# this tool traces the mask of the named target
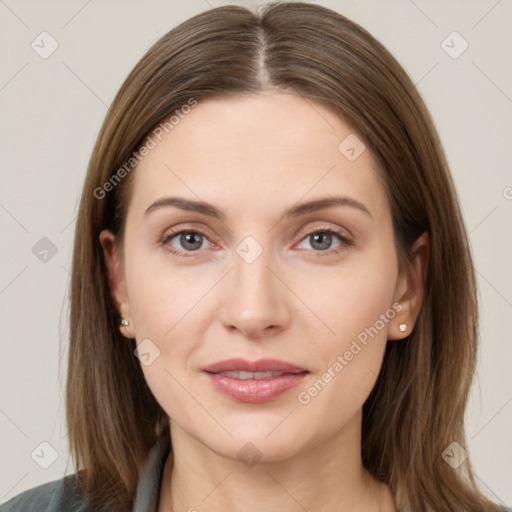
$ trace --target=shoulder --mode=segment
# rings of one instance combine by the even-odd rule
[[[60,479],[45,483],[20,493],[12,498],[8,501],[0,505],[0,512],[87,512],[88,508],[85,502],[79,497],[75,491],[76,474],[71,474]]]

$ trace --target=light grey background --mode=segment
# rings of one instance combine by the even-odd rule
[[[209,0],[177,1],[54,1],[0,0],[1,47],[0,104],[2,109],[0,223],[2,242],[0,273],[1,345],[0,372],[0,503],[29,488],[74,472],[68,454],[64,418],[64,383],[67,352],[59,355],[59,339],[68,337],[67,300],[73,231],[80,191],[92,147],[108,107],[120,85],[140,57],[161,35],[192,15],[227,2]],[[512,277],[510,269],[512,254],[512,1],[334,0],[317,2],[340,12],[364,26],[392,52],[414,80],[431,111],[445,147],[470,234],[478,274],[481,303],[481,348],[478,371],[467,415],[468,448],[482,490],[496,500],[512,506],[512,444],[510,440],[512,421]],[[455,30],[470,44],[467,50],[454,60],[440,44]],[[58,42],[58,49],[44,60],[30,45],[45,30]],[[34,254],[33,247],[45,236],[56,246],[57,254]],[[59,456],[46,470],[39,466],[51,462],[51,448],[41,442],[48,442]],[[463,42],[452,37],[445,42],[457,52]],[[255,2],[233,2],[251,7]]]

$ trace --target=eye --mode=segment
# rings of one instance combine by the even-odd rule
[[[320,256],[336,254],[352,244],[352,242],[338,230],[329,226],[328,228],[317,228],[309,233],[307,235],[303,240],[308,242],[310,246],[305,248],[315,251]],[[333,241],[338,240],[338,243],[333,250],[332,247]]]
[[[164,234],[161,239],[161,243],[168,252],[179,257],[190,257],[202,250],[213,246],[213,244],[203,232],[193,229],[184,229]],[[311,247],[305,247],[320,256],[337,254],[353,244],[341,231],[331,227],[325,227],[312,230],[302,239],[301,243],[308,242]],[[337,240],[337,244],[333,250],[332,245]]]
[[[189,254],[212,246],[205,234],[199,231],[187,229],[166,234],[163,236],[161,242],[170,253],[179,256],[188,257],[194,254]],[[173,243],[179,245],[177,247],[171,243],[174,239],[176,241]]]

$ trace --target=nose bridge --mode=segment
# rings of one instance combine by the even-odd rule
[[[271,274],[269,267],[271,266],[272,256],[271,251],[267,248],[263,249],[260,254],[255,254],[256,250],[253,246],[247,251],[247,243],[241,245],[237,248],[234,260],[234,268],[233,277],[235,290],[243,295],[245,294],[254,296],[251,298],[256,299],[261,296],[269,295],[269,290],[272,286],[269,278]]]
[[[275,259],[269,243],[265,246],[252,237],[247,237],[237,246],[233,255],[233,270],[230,274],[230,283],[228,295],[226,296],[223,320],[226,326],[235,327],[247,335],[256,336],[269,327],[281,327],[287,320],[285,299],[283,292],[282,285],[271,270]]]

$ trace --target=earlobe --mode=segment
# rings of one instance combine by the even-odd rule
[[[130,311],[124,275],[123,266],[116,243],[115,235],[110,230],[103,230],[98,237],[103,250],[104,258],[108,274],[108,278],[110,293],[116,309],[120,313],[120,331],[126,338],[134,338],[133,333],[128,329],[132,322],[130,320]],[[121,320],[125,320],[122,324]]]
[[[396,340],[406,338],[412,331],[419,315],[424,296],[425,284],[428,274],[429,252],[429,240],[427,232],[424,232],[415,242],[411,248],[409,254],[409,260],[402,272],[399,278],[396,289],[395,300],[399,302],[402,307],[401,311],[397,314],[388,332],[388,339]]]

